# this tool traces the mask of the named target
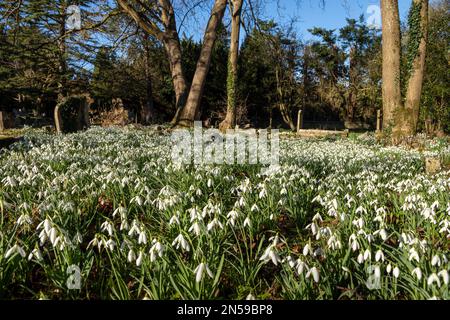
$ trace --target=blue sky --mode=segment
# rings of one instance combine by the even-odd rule
[[[365,15],[366,19],[370,19],[371,14],[366,11],[371,6],[379,6],[380,0],[326,0],[324,8],[319,5],[320,0],[280,0],[281,9],[278,9],[277,3],[273,2],[268,6],[266,15],[275,19],[288,22],[292,16],[298,16],[298,21],[296,24],[297,33],[302,39],[307,40],[312,37],[307,30],[316,26],[320,26],[329,29],[338,29],[345,25],[346,18],[358,18],[361,14]],[[402,20],[407,18],[408,10],[412,0],[399,0],[400,12]]]
[[[267,4],[264,14],[265,19],[273,19],[283,25],[288,24],[292,17],[298,18],[295,26],[299,37],[304,40],[310,40],[312,37],[307,30],[316,26],[323,27],[329,29],[337,29],[343,27],[346,22],[346,18],[357,18],[363,13],[368,20],[372,14],[366,12],[370,6],[379,6],[381,0],[325,0],[325,6],[320,6],[321,0],[278,0],[278,5],[276,0],[266,0]],[[203,37],[203,33],[207,20],[207,12],[203,12],[197,16],[199,21],[182,30],[189,36],[193,36],[195,40],[199,40]],[[402,20],[406,19],[411,2],[411,0],[399,0],[400,14]]]

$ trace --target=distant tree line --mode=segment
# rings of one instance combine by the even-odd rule
[[[350,128],[371,128],[375,127],[377,110],[383,110],[384,126],[408,134],[431,127],[439,131],[450,132],[449,91],[449,4],[444,0],[433,2],[428,9],[428,1],[413,0],[408,22],[402,26],[395,15],[386,14],[396,0],[382,0],[383,18],[397,21],[398,31],[370,29],[361,15],[360,19],[348,19],[340,29],[328,30],[318,26],[309,31],[313,40],[303,41],[295,32],[295,21],[286,25],[260,18],[261,0],[200,0],[191,2],[162,0],[155,1],[133,0],[102,1],[38,0],[3,0],[0,5],[0,109],[5,111],[20,110],[53,118],[54,107],[65,97],[78,94],[88,95],[92,100],[91,109],[101,111],[113,109],[118,98],[136,115],[136,120],[144,124],[170,122],[174,125],[189,126],[198,118],[224,130],[239,125],[251,125],[257,127],[284,127],[295,131],[299,109],[306,121],[340,121]],[[179,34],[182,17],[188,17],[192,9],[210,13],[201,42]],[[72,3],[81,7],[82,30],[68,30],[66,24],[68,16],[67,9]],[[417,28],[417,19],[424,21],[426,2],[426,34]],[[393,60],[383,50],[399,51]],[[423,82],[419,85],[417,69],[422,69]],[[425,56],[416,52],[424,49],[424,40],[427,44]]]

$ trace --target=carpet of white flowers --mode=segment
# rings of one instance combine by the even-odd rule
[[[61,136],[34,131],[27,134],[26,141],[0,153],[0,298],[69,299],[448,299],[450,232],[450,172],[445,170],[435,175],[425,174],[423,153],[395,148],[382,148],[373,141],[281,140],[281,166],[262,173],[261,166],[249,165],[180,166],[172,163],[170,136],[147,130],[93,128],[86,132]],[[449,146],[436,146],[436,152],[450,152]],[[79,278],[79,287],[70,286]]]

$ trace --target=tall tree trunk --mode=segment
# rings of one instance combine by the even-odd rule
[[[236,89],[238,78],[238,65],[239,47],[240,33],[241,15],[243,0],[231,0],[230,4],[232,19],[231,38],[230,51],[228,65],[227,92],[227,113],[224,120],[219,127],[221,131],[225,131],[236,126],[236,113],[237,101]]]
[[[58,52],[58,77],[58,92],[57,105],[54,110],[54,120],[55,126],[57,133],[62,133],[62,120],[61,111],[59,105],[67,95],[67,83],[66,79],[67,73],[66,48],[66,42],[65,38],[66,30],[66,16],[67,4],[65,0],[60,2],[59,13],[59,21],[58,19],[59,27]]]
[[[401,91],[400,72],[401,50],[401,44],[400,23],[398,5],[398,0],[381,0],[382,26],[382,56],[383,60],[382,65],[383,81],[382,85],[383,107],[383,131],[394,125],[394,118],[396,113],[401,109],[402,103]]]
[[[217,37],[217,30],[220,23],[221,22],[226,8],[227,0],[215,0],[214,6],[209,20],[206,29],[202,48],[190,90],[186,105],[180,112],[177,123],[180,126],[193,126],[197,113],[198,113],[205,84],[210,65],[212,52],[215,41]]]
[[[425,63],[427,47],[428,33],[428,0],[413,0],[412,9],[411,14],[421,15],[419,19],[420,23],[416,28],[410,25],[410,38],[416,38],[410,41],[419,41],[417,52],[413,53],[414,60],[410,64],[409,76],[407,84],[407,90],[405,98],[405,103],[403,112],[399,113],[399,118],[396,124],[395,130],[397,135],[406,136],[413,135],[416,133],[419,116],[421,98],[425,68]],[[409,47],[411,48],[417,48],[415,44]],[[412,56],[410,52],[408,56]]]
[[[346,116],[348,121],[352,123],[355,121],[355,113],[357,106],[357,71],[356,64],[357,48],[353,47],[350,49],[349,70],[349,94],[347,104],[347,112]]]
[[[148,33],[144,35],[145,61],[145,66],[146,88],[146,101],[143,106],[143,110],[141,110],[141,120],[142,124],[149,124],[154,118],[154,108],[153,93],[151,73],[150,61],[151,63],[150,50],[149,40]]]

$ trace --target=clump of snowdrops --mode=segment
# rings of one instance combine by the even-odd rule
[[[171,161],[171,137],[144,130],[93,128],[86,132],[60,136],[30,131],[23,142],[0,154],[0,298],[65,299],[411,299],[449,299],[450,175],[447,170],[430,177],[424,170],[424,153],[344,140],[333,141],[285,140],[281,142],[281,165],[264,172],[261,165],[218,165],[182,166]]]

